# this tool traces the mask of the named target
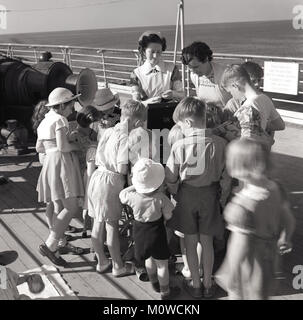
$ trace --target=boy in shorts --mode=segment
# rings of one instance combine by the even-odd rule
[[[171,194],[175,194],[176,206],[168,226],[184,234],[186,253],[192,280],[184,280],[184,287],[193,298],[211,298],[214,294],[214,285],[211,279],[214,259],[213,237],[221,237],[224,230],[222,217],[220,213],[220,180],[224,177],[228,177],[224,174],[225,169],[224,152],[226,144],[225,140],[212,134],[205,126],[206,120],[205,103],[193,97],[187,97],[180,102],[176,108],[173,115],[174,122],[179,125],[185,137],[173,144],[166,166],[166,183]],[[197,246],[199,240],[203,248],[202,259],[204,273],[203,282],[203,293],[200,279]],[[223,187],[229,183],[222,183]]]

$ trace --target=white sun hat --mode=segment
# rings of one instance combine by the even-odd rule
[[[133,168],[133,174],[132,181],[133,185],[138,193],[149,193],[154,191],[159,188],[162,184],[164,180],[165,176],[164,168],[161,163],[154,162],[153,160],[144,158],[140,158],[136,163]]]
[[[65,103],[69,102],[78,98],[81,94],[74,95],[69,89],[61,87],[57,87],[49,94],[48,99],[48,103],[45,105],[49,107]]]

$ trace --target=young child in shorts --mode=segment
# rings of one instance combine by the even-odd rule
[[[164,220],[168,220],[172,217],[173,205],[167,197],[159,189],[164,181],[165,175],[163,166],[159,163],[157,163],[150,159],[142,158],[136,162],[133,168],[132,186],[125,189],[120,192],[120,199],[122,203],[131,207],[134,215],[134,223],[133,227],[135,246],[135,254],[137,261],[145,260],[146,269],[152,286],[155,291],[160,292],[162,300],[172,299],[180,292],[180,288],[170,286],[168,263],[168,259],[170,255],[167,240]]]
[[[187,260],[192,279],[184,282],[184,287],[193,298],[211,298],[214,294],[214,285],[211,279],[214,259],[213,237],[222,237],[224,228],[223,221],[220,211],[220,181],[224,175],[225,161],[224,155],[226,143],[224,139],[214,135],[210,130],[206,130],[206,108],[203,102],[193,97],[189,97],[182,100],[175,109],[173,116],[175,123],[179,125],[185,137],[174,144],[166,165],[166,182],[171,194],[175,194],[176,206],[172,219],[168,222],[169,227],[184,234]],[[200,279],[197,246],[199,240],[202,246],[202,261],[204,274],[203,281],[204,290],[202,295],[202,285]]]
[[[112,267],[112,273],[114,277],[119,277],[135,273],[132,265],[122,262],[120,251],[119,229],[118,222],[121,217],[122,206],[119,200],[119,195],[126,183],[126,178],[129,168],[129,161],[128,136],[130,131],[135,128],[142,126],[146,118],[146,108],[139,101],[128,100],[121,108],[121,122],[111,128],[109,128],[104,131],[98,144],[96,155],[96,164],[98,167],[93,173],[88,186],[88,213],[94,220],[92,235],[92,243],[98,260],[96,270],[99,273],[104,273]],[[107,243],[112,262],[106,257],[104,249],[104,226],[106,227]]]

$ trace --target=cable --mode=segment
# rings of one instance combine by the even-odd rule
[[[24,12],[33,12],[40,11],[59,10],[67,9],[82,8],[96,6],[98,6],[125,1],[126,0],[106,0],[104,1],[95,3],[79,5],[69,6],[61,7],[45,8],[27,9],[10,9],[4,10],[8,13],[12,13],[17,12],[15,13]]]

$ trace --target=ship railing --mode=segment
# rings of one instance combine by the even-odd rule
[[[98,81],[100,85],[115,85],[120,88],[124,87],[124,92],[127,89],[131,72],[140,64],[140,59],[138,50],[124,49],[102,48],[82,47],[76,46],[21,44],[5,43],[0,45],[0,53],[9,57],[19,59],[28,64],[35,64],[39,62],[39,57],[42,52],[48,51],[52,52],[52,61],[60,61],[68,64],[75,74],[79,73],[84,68],[91,68],[95,73]],[[258,63],[263,67],[265,61],[290,62],[295,62],[299,64],[299,71],[298,95],[273,94],[269,93],[273,100],[278,104],[280,109],[285,110],[290,110],[301,113],[303,122],[303,58],[297,57],[289,57],[262,55],[236,54],[228,53],[215,53],[213,59],[219,61],[224,64],[239,63],[246,61],[253,61]],[[189,78],[189,71],[186,67],[183,85],[188,95],[192,89],[192,85]],[[163,54],[164,61],[172,62],[174,58],[174,51],[165,51]],[[181,56],[181,52],[177,52],[176,64],[182,72]]]

